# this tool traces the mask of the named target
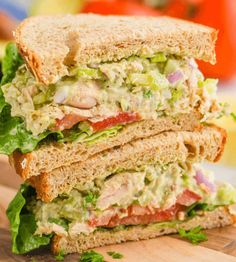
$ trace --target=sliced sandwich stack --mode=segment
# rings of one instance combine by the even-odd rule
[[[219,160],[226,140],[226,131],[209,123],[224,114],[227,108],[216,100],[216,80],[204,78],[194,59],[215,63],[215,54],[214,50],[217,33],[214,29],[166,17],[153,18],[86,15],[64,16],[30,18],[21,23],[15,33],[16,48],[13,44],[8,46],[3,66],[4,76],[2,80],[0,144],[1,152],[9,155],[11,163],[24,182],[7,210],[12,232],[13,253],[25,253],[51,242],[53,252],[79,252],[100,246],[134,240],[147,239],[176,232],[181,228],[189,230],[198,226],[205,228],[219,227],[233,224],[235,220],[232,206],[236,201],[236,192],[233,186],[215,181],[213,173],[201,167],[200,163],[205,160],[212,162]]]

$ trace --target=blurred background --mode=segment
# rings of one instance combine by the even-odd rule
[[[7,42],[13,39],[12,32],[19,22],[23,19],[29,16],[53,14],[59,14],[70,13],[74,14],[81,13],[94,13],[108,15],[108,14],[119,15],[148,15],[157,16],[166,15],[180,18],[188,20],[217,28],[219,31],[219,36],[216,47],[217,59],[217,64],[213,66],[199,61],[199,65],[205,76],[219,78],[219,92],[220,100],[228,102],[236,114],[236,11],[236,0],[89,0],[0,0],[0,61],[4,54],[4,49]],[[231,117],[223,117],[217,123],[228,130],[228,142],[220,167],[216,165],[217,173],[229,175],[236,185],[236,120]],[[12,175],[10,180],[8,176],[0,176],[1,183],[9,186],[17,187],[20,182],[19,180],[11,181],[17,177]],[[10,168],[4,156],[0,156],[1,174],[14,172]]]

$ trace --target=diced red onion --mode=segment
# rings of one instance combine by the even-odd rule
[[[201,170],[197,170],[196,173],[195,178],[198,185],[203,184],[210,189],[211,192],[215,192],[216,190],[216,186],[206,178],[206,175],[205,177]]]
[[[167,78],[170,83],[173,84],[182,79],[183,79],[184,76],[183,73],[179,70],[176,71],[168,75]]]

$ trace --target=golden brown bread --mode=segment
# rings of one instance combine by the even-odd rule
[[[88,146],[84,143],[75,142],[73,143],[50,143],[46,142],[31,153],[23,154],[16,151],[10,158],[10,162],[15,168],[17,173],[25,180],[32,176],[35,176],[43,172],[49,172],[61,166],[66,166],[76,162],[83,161],[95,154],[113,147],[123,145],[134,140],[147,137],[152,136],[165,131],[181,131],[179,130],[192,131],[202,128],[199,122],[201,115],[195,111],[188,114],[183,114],[176,117],[161,117],[156,120],[146,120],[126,125],[116,136],[99,142],[93,145]]]
[[[126,229],[122,229],[115,231],[96,231],[88,235],[80,234],[76,239],[72,239],[67,237],[54,236],[52,244],[52,251],[56,254],[62,251],[67,254],[76,252],[81,253],[86,250],[102,246],[120,243],[128,241],[134,241],[154,238],[163,235],[176,233],[179,228],[184,228],[186,231],[200,225],[203,229],[208,229],[230,225],[234,223],[234,216],[230,214],[227,207],[220,207],[210,212],[206,212],[202,215],[197,216],[185,222],[178,223],[173,227],[163,226],[161,227],[156,224],[152,224],[144,226],[143,225],[127,227]]]
[[[218,160],[223,151],[226,135],[225,131],[217,127],[204,127],[202,130],[193,132],[182,131],[176,132],[166,132],[150,137],[133,141],[122,146],[113,148],[99,153],[82,162],[77,162],[67,166],[62,166],[50,172],[41,174],[37,176],[33,176],[28,180],[36,189],[37,193],[37,197],[46,202],[50,202],[61,193],[68,192],[75,187],[81,188],[90,185],[96,179],[102,179],[113,173],[118,169],[125,170],[132,170],[149,163],[155,163],[166,164],[172,162],[184,162],[186,161],[199,162],[203,160],[214,161]]]
[[[40,81],[46,84],[54,83],[64,76],[68,74],[68,68],[74,66],[104,62],[105,61],[115,61],[135,55],[142,55],[153,54],[157,52],[162,52],[184,56],[192,57],[213,63],[215,63],[215,43],[217,36],[217,30],[208,27],[176,19],[165,17],[142,17],[108,16],[102,16],[90,14],[81,14],[79,15],[43,16],[29,18],[23,21],[15,31],[15,40],[19,50],[34,74]]]

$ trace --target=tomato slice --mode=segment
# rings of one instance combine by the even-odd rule
[[[63,131],[63,130],[72,128],[74,125],[81,121],[83,121],[87,119],[88,118],[75,114],[66,114],[62,119],[58,119],[56,120],[56,124],[54,128],[54,130],[58,130]]]
[[[108,128],[121,124],[125,124],[135,122],[141,120],[141,118],[139,114],[134,112],[122,112],[115,116],[109,117],[101,121],[96,122],[94,123],[90,122],[90,124],[92,127],[94,131],[101,131]]]
[[[99,226],[114,227],[120,225],[130,225],[147,224],[157,222],[173,220],[176,216],[178,212],[184,210],[184,207],[178,204],[174,205],[168,209],[164,210],[156,209],[152,209],[139,207],[138,211],[140,215],[137,214],[137,207],[132,207],[132,206],[128,208],[128,216],[121,218],[117,215],[115,215],[111,217],[97,220],[95,219],[90,220],[89,223],[90,225],[98,227]],[[141,209],[143,209],[142,211],[141,213]]]
[[[201,200],[202,198],[201,196],[195,193],[194,192],[187,189],[182,193],[182,194],[177,197],[177,199],[176,203],[177,203],[184,206],[189,206],[196,202],[197,201]]]
[[[113,227],[119,225],[129,225],[148,224],[158,222],[173,220],[176,216],[177,213],[182,210],[182,209],[181,205],[176,204],[166,210],[162,210],[156,209],[153,214],[149,213],[148,213],[145,215],[131,215],[127,217],[121,218],[120,218],[116,216],[112,218],[107,226],[108,227]]]
[[[95,122],[90,122],[91,127],[92,127],[94,132],[101,131],[108,128],[121,124],[126,124],[134,122],[141,120],[141,116],[137,113],[129,112],[122,112],[115,116],[109,117],[101,121]],[[74,125],[89,118],[75,114],[66,114],[62,119],[58,119],[56,120],[56,124],[53,130],[58,130],[63,131],[63,130],[72,128]]]
[[[94,217],[87,222],[92,226],[98,227],[99,226],[114,227],[118,225],[130,225],[147,224],[157,222],[167,221],[175,219],[178,212],[183,211],[187,208],[186,207],[191,205],[196,202],[202,199],[202,197],[194,192],[190,190],[186,189],[183,193],[178,196],[177,199],[176,204],[165,210],[149,207],[142,207],[138,205],[133,205],[125,209],[121,209],[119,213],[123,212],[125,216],[121,217],[114,211],[109,213],[103,216],[98,218]],[[112,209],[109,210],[112,211]]]

